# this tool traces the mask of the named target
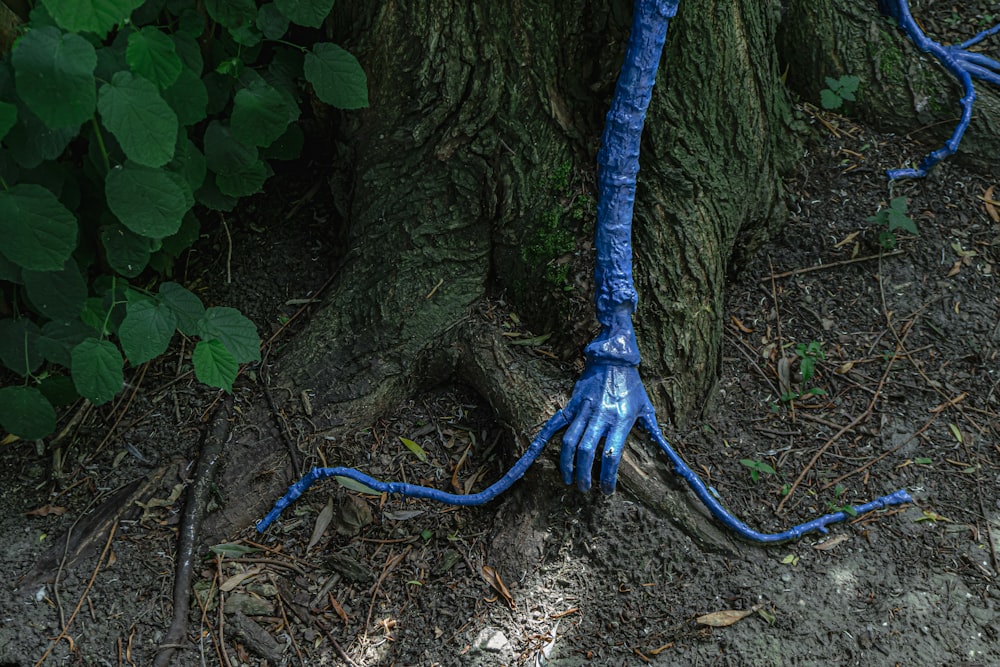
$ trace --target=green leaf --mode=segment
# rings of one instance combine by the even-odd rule
[[[105,184],[105,192],[109,208],[124,225],[135,233],[153,238],[163,238],[178,232],[185,213],[194,205],[194,198],[182,176],[159,169],[150,168],[127,161],[123,166],[114,168],[108,175]]]
[[[208,94],[204,83],[200,77],[188,68],[184,67],[175,83],[162,91],[162,97],[175,113],[180,124],[184,126],[194,125],[207,117]]]
[[[213,307],[206,310],[199,324],[199,334],[204,340],[219,340],[238,362],[241,363],[260,360],[260,341],[255,325],[239,311],[233,308],[223,307]]]
[[[52,160],[60,157],[68,145],[79,133],[79,126],[64,127],[53,129],[49,127],[22,102],[17,104],[17,120],[14,126],[3,140],[4,144],[19,165],[26,168],[34,168],[46,160]]]
[[[209,169],[217,174],[214,184],[221,195],[233,198],[237,198],[258,192],[266,179],[270,174],[268,167],[258,159],[258,152],[256,146],[244,144],[234,136],[232,128],[221,123],[213,121],[206,130],[204,137],[205,158]],[[211,183],[207,181],[199,192],[199,202],[214,208],[210,190]],[[209,199],[205,199],[207,192]]]
[[[132,12],[142,4],[143,0],[43,0],[42,3],[59,26],[68,31],[75,32],[92,32],[103,38],[113,27],[126,21]]]
[[[158,304],[150,300],[131,303],[127,306],[126,316],[119,328],[118,335],[125,355],[133,365],[138,365],[155,358],[164,353],[168,347],[177,324],[177,317],[168,304]]]
[[[828,89],[820,90],[821,104],[824,109],[831,110],[839,109],[843,104],[843,100],[835,91]]]
[[[130,72],[120,71],[113,76],[112,81],[100,87],[97,105],[104,123],[118,141],[127,157],[138,164],[150,167],[160,167],[172,159],[178,131],[178,117],[160,95],[155,85],[146,79],[133,76]]]
[[[108,262],[115,271],[125,277],[131,278],[139,275],[148,264],[150,256],[150,238],[136,234],[122,225],[118,224],[104,225],[100,231],[100,237]]]
[[[410,439],[400,436],[399,438],[406,448],[412,452],[421,462],[427,462],[428,458],[424,449],[416,442]]]
[[[17,122],[17,108],[15,105],[0,101],[0,139],[4,138]]]
[[[49,374],[38,383],[38,388],[53,407],[61,407],[69,405],[80,398],[70,377],[59,374]]]
[[[70,320],[55,320],[48,322],[42,327],[38,342],[38,349],[46,360],[69,369],[72,363],[71,354],[73,348],[84,340],[95,335],[96,331],[93,327],[86,325],[81,318]]]
[[[94,73],[97,63],[96,52],[89,42],[76,34],[65,34],[55,28],[39,28],[30,30],[16,42],[11,55],[18,95],[37,116],[51,129],[80,125],[92,116],[96,102]]]
[[[253,24],[256,18],[257,10],[254,0],[205,0],[204,6],[211,18],[228,29],[233,30]]]
[[[203,142],[205,155],[208,167],[212,171],[219,174],[237,173],[250,167],[258,161],[258,151],[252,144],[248,145],[241,142],[236,138],[231,128],[216,121],[212,121],[205,132]]]
[[[0,252],[8,259],[25,269],[45,271],[60,271],[75,248],[77,239],[77,221],[52,192],[43,187],[32,184],[18,184],[0,192],[0,237],[3,241],[0,245]]]
[[[128,44],[126,52],[126,60],[132,71],[157,85],[161,89],[165,89],[177,81],[183,67],[181,60],[177,53],[174,42],[168,35],[151,25],[147,25],[140,30],[132,32],[128,37]]]
[[[174,258],[179,257],[181,253],[191,247],[198,238],[200,233],[200,223],[197,217],[190,211],[183,217],[181,228],[177,233],[162,240],[161,250]],[[201,312],[200,311],[195,319],[200,318]]]
[[[239,365],[235,359],[219,340],[204,340],[197,343],[192,358],[197,379],[207,385],[224,389],[231,394],[233,383],[237,375]]]
[[[167,166],[167,169],[182,176],[189,187],[193,191],[200,187],[205,180],[207,169],[207,163],[204,155],[187,137],[186,133],[181,134],[174,158]]]
[[[367,78],[357,59],[347,51],[332,43],[316,43],[310,53],[305,54],[304,71],[307,81],[312,84],[320,100],[335,107],[343,109],[356,109],[368,106]]]
[[[174,48],[178,56],[184,67],[192,71],[195,75],[200,77],[204,68],[204,62],[201,48],[196,37],[184,32],[175,32],[169,36],[174,44]]]
[[[231,558],[237,558],[244,555],[261,551],[261,549],[240,544],[230,543],[224,543],[208,547],[211,551],[220,556]]]
[[[237,198],[222,193],[219,189],[214,178],[208,178],[196,192],[196,201],[210,210],[228,212],[233,210],[238,202]]]
[[[123,359],[117,347],[111,342],[88,337],[74,348],[71,355],[71,371],[75,387],[82,397],[89,399],[94,405],[101,405],[111,400],[122,388],[124,383],[123,372]]]
[[[77,318],[83,309],[87,295],[87,285],[75,261],[71,257],[59,271],[38,271],[24,270],[23,275],[25,288],[28,298],[36,311],[49,319],[58,320],[69,320]]]
[[[309,27],[318,28],[322,26],[323,22],[330,12],[335,0],[275,0],[274,4],[289,20],[297,24]]]
[[[344,476],[335,476],[336,481],[342,486],[350,490],[365,494],[376,496],[380,496],[381,492],[375,490],[359,482]]]
[[[38,389],[31,387],[12,386],[0,388],[0,425],[6,430],[26,440],[34,440],[39,439],[53,432],[56,426],[56,414],[54,408]]]
[[[5,318],[0,320],[0,359],[6,367],[21,376],[26,376],[35,371],[42,365],[43,358],[38,345],[40,330],[35,323],[25,318],[12,319]]]
[[[274,3],[268,3],[260,6],[256,20],[256,26],[268,40],[278,40],[282,38],[288,30],[289,24],[289,19],[276,7]]]
[[[284,133],[289,124],[298,119],[299,109],[290,98],[261,78],[257,78],[236,93],[231,118],[232,135],[239,141],[245,145],[268,146]]]
[[[304,134],[298,124],[291,124],[282,135],[271,144],[266,147],[261,149],[260,153],[262,158],[282,160],[290,160],[298,158],[302,154],[304,143]]]
[[[177,329],[186,335],[196,335],[199,330],[200,323],[205,313],[205,309],[200,299],[193,293],[177,283],[173,282],[165,282],[160,285],[159,294],[165,304],[173,311],[177,318]]]
[[[23,284],[22,268],[1,254],[0,255],[0,281],[5,281],[17,284]]]
[[[222,194],[232,197],[238,198],[252,195],[262,191],[263,185],[272,173],[265,162],[258,161],[240,170],[217,174],[215,179],[217,187]]]

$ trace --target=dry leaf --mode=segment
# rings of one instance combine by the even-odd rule
[[[373,522],[372,512],[367,503],[359,497],[352,495],[347,495],[340,507],[333,525],[339,534],[349,537],[357,536],[363,527]]]
[[[849,234],[845,238],[834,245],[834,249],[839,249],[846,245],[850,244],[860,233],[858,230]]]
[[[850,536],[846,534],[841,534],[824,541],[813,546],[814,549],[823,551],[830,550],[848,540]]]
[[[714,612],[700,616],[695,619],[698,624],[714,627],[726,627],[731,625],[754,613],[757,607],[756,606],[748,610],[725,610]]]
[[[47,503],[46,505],[30,511],[26,512],[26,516],[37,516],[41,517],[48,516],[61,516],[67,511],[66,507],[52,505]]]
[[[784,356],[777,362],[777,373],[779,385],[779,389],[783,396],[791,393],[791,358]]]
[[[334,596],[332,592],[328,592],[328,598],[332,606],[337,614],[342,620],[346,627],[349,623],[349,616]]]
[[[510,608],[516,610],[516,603],[503,582],[498,572],[490,566],[484,565],[481,569],[481,574],[483,578],[504,600]]]
[[[984,202],[987,213],[993,222],[1000,223],[1000,210],[997,208],[1000,207],[1000,202],[996,201],[993,196],[995,186],[990,186],[981,198]]]
[[[246,580],[255,576],[261,572],[261,567],[254,567],[244,572],[234,575],[223,582],[219,587],[220,591],[225,592],[230,592]]]
[[[330,497],[327,504],[319,514],[315,523],[313,531],[307,546],[307,551],[313,547],[320,540],[327,529],[334,516],[334,511],[333,498]]]
[[[953,266],[946,275],[946,277],[952,277],[956,275],[960,272],[962,264],[962,260],[960,258]]]
[[[736,327],[742,332],[748,334],[753,332],[753,329],[747,326],[740,320],[734,316],[731,316],[731,320]]]

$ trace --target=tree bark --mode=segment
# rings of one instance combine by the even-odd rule
[[[422,386],[457,378],[470,384],[488,401],[522,448],[565,398],[577,372],[556,364],[519,361],[475,312],[483,299],[502,299],[536,331],[552,331],[576,356],[596,330],[596,324],[549,274],[568,254],[591,255],[592,210],[567,203],[567,190],[590,197],[598,140],[622,59],[631,13],[630,0],[440,0],[436,2],[384,0],[366,3],[337,3],[330,23],[341,32],[333,37],[358,56],[368,75],[371,109],[345,114],[338,125],[333,190],[348,226],[344,256],[328,296],[305,330],[285,351],[276,379],[292,398],[311,391],[314,429],[365,425]],[[843,42],[864,44],[871,27],[880,25],[876,7],[835,9],[802,1],[789,3],[781,32],[782,3],[756,0],[690,0],[672,23],[644,134],[633,234],[639,308],[636,322],[646,387],[662,421],[690,419],[710,398],[720,362],[724,283],[728,272],[757,247],[783,218],[781,174],[791,166],[799,144],[791,128],[791,104],[782,82],[778,47],[803,46],[794,74],[807,82],[883,54],[857,50],[842,58]],[[706,546],[730,548],[672,484],[661,458],[635,442],[620,470],[621,486],[679,521]],[[259,505],[277,497],[294,474],[287,471],[287,456],[271,442],[252,451],[269,469],[241,487],[253,489]],[[874,78],[863,98],[881,100],[879,86],[896,80]],[[887,33],[883,41],[907,52],[903,37]]]
[[[928,145],[927,152],[938,148],[951,136],[960,114],[959,100],[963,94],[960,84],[931,56],[920,52],[902,30],[878,13],[876,1],[830,3],[795,0],[787,4],[777,41],[782,61],[787,67],[788,86],[806,100],[818,101],[827,77],[838,78],[845,74],[858,76],[861,81],[850,113],[881,131],[909,134]],[[1000,90],[984,82],[974,80],[977,94],[973,119],[959,149],[958,158],[995,166],[1000,152]],[[912,162],[918,162],[924,155],[913,155]],[[919,21],[919,10],[913,9],[914,16]]]

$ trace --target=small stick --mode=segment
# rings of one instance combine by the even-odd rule
[[[34,663],[34,667],[38,667],[44,663],[50,656],[56,645],[58,645],[59,641],[65,638],[72,644],[72,640],[67,635],[68,629],[78,614],[88,596],[91,589],[110,549],[117,530],[117,522],[112,524],[104,547],[86,587],[69,619],[64,625],[60,633],[41,657]]]
[[[883,257],[889,257],[904,254],[904,250],[897,250],[879,255],[872,255],[859,257],[806,267],[771,275],[771,279],[781,279],[801,274],[824,270],[841,266],[873,260]]]

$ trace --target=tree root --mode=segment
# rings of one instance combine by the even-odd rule
[[[232,412],[232,398],[228,397],[215,412],[202,442],[199,459],[191,485],[187,488],[187,496],[178,534],[173,597],[173,618],[168,631],[156,655],[153,667],[168,667],[177,647],[184,645],[191,594],[191,584],[201,523],[204,516],[209,492],[214,483],[215,473],[225,445],[230,437],[230,419]]]

